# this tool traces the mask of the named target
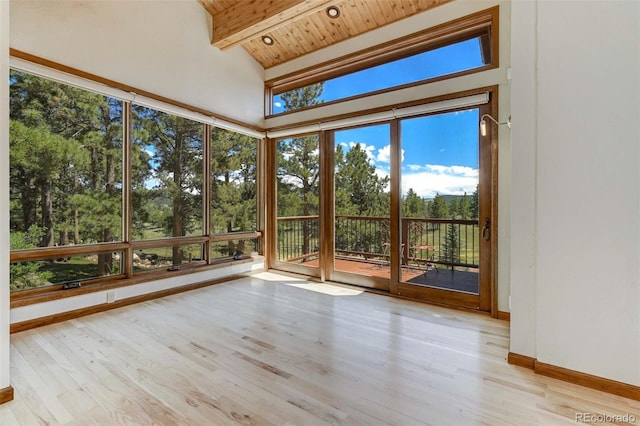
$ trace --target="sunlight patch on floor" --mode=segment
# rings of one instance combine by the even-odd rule
[[[285,284],[285,285],[303,289],[312,291],[333,296],[353,296],[358,295],[363,293],[363,291],[355,289],[347,288],[334,285],[319,283],[310,283],[306,283],[294,284]]]
[[[270,272],[260,272],[251,275],[251,277],[260,279],[265,281],[274,282],[300,282],[302,283],[307,282],[305,279],[288,276]]]

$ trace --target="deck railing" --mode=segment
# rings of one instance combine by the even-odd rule
[[[477,220],[418,218],[402,218],[402,264],[407,265],[438,265],[449,268],[460,267],[477,268],[479,261],[479,229]],[[339,256],[366,261],[388,262],[390,257],[390,219],[386,217],[335,215],[335,254]],[[277,219],[278,232],[277,249],[278,260],[289,262],[305,261],[317,258],[319,243],[319,216],[308,216],[282,217]]]
[[[319,245],[319,216],[314,215],[308,216],[282,217],[277,217],[277,259],[282,261],[291,262],[303,262],[317,258]]]

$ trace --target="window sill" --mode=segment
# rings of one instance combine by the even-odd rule
[[[231,260],[220,261],[214,264],[189,267],[173,271],[162,269],[143,272],[139,272],[130,278],[116,279],[111,278],[103,281],[84,284],[79,288],[64,290],[57,286],[49,291],[41,289],[31,294],[11,294],[10,309],[57,300],[102,291],[110,290],[133,285],[201,272],[220,269],[232,265],[246,264],[255,262],[256,258],[247,258],[239,260]]]

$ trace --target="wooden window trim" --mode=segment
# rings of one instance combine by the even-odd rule
[[[192,265],[182,265],[180,270],[168,272],[164,269],[160,269],[128,274],[126,269],[121,274],[90,279],[83,281],[83,286],[77,289],[67,290],[62,291],[62,284],[15,291],[11,293],[11,307],[23,306],[27,304],[39,303],[62,298],[140,283],[136,279],[142,275],[149,278],[143,281],[150,281],[177,275],[182,275],[203,270],[214,269],[231,261],[224,260],[208,260]],[[158,239],[139,241],[128,243],[106,243],[83,246],[67,246],[51,248],[41,248],[10,251],[10,263],[33,261],[76,255],[89,255],[114,252],[132,252],[137,249],[144,249],[175,246],[175,245],[208,244],[215,242],[261,238],[264,233],[257,231],[202,236]],[[133,263],[127,261],[124,265],[128,268]],[[246,259],[232,261],[243,263]]]
[[[123,99],[123,167],[122,222],[123,241],[68,246],[42,247],[10,251],[10,263],[37,261],[62,257],[91,255],[115,252],[121,252],[125,260],[122,274],[92,278],[82,281],[82,287],[75,289],[62,291],[63,283],[10,292],[11,307],[21,306],[134,284],[138,284],[140,275],[147,277],[142,282],[211,269],[215,269],[230,262],[243,263],[250,259],[210,259],[210,250],[212,242],[221,242],[234,240],[263,239],[263,232],[258,230],[211,235],[208,227],[210,208],[210,192],[207,180],[203,189],[203,228],[207,234],[199,236],[171,237],[149,240],[132,240],[131,160],[131,115],[132,103]],[[134,273],[132,260],[134,250],[192,244],[204,244],[204,261],[193,265],[184,264],[179,271],[167,272],[164,268]],[[173,105],[221,118],[232,123],[256,130],[263,130],[250,125],[205,111],[146,92],[73,68],[13,49],[11,55],[34,63],[123,90],[130,91]],[[204,145],[203,168],[205,176],[209,176],[210,164],[211,125],[202,122],[204,137]],[[258,148],[256,161],[258,165],[262,161],[260,150]],[[263,243],[259,240],[258,247],[262,247]],[[257,138],[259,147],[261,139]]]
[[[353,112],[325,116],[320,119],[314,119],[296,122],[295,124],[270,127],[266,131],[271,132],[285,130],[298,127],[303,127],[317,124],[320,122],[328,122],[357,117],[363,115],[373,114],[391,110],[448,100],[477,94],[483,92],[490,92],[494,86],[487,86],[478,88],[444,94],[421,99],[385,105],[364,110],[360,110]],[[276,140],[299,136],[300,135],[269,139],[274,141]],[[384,122],[384,119],[379,122]]]
[[[34,261],[49,259],[59,257],[64,257],[80,255],[90,255],[114,252],[122,252],[129,248],[129,244],[120,242],[103,243],[87,245],[63,246],[53,247],[46,247],[29,249],[13,250],[10,253],[10,263]]]
[[[321,244],[320,256],[323,256],[318,267],[312,267],[277,261],[275,244],[276,234],[276,210],[275,206],[276,188],[276,141],[294,136],[268,139],[270,174],[270,195],[272,202],[269,209],[270,218],[267,224],[270,241],[267,250],[266,268],[270,269],[313,277],[365,287],[364,290],[397,297],[489,315],[498,317],[497,296],[498,221],[498,208],[490,209],[491,222],[494,226],[491,241],[491,250],[494,255],[491,263],[484,266],[490,270],[489,287],[480,295],[464,293],[454,293],[435,288],[419,288],[400,281],[400,271],[397,265],[391,272],[388,286],[385,281],[375,277],[357,276],[340,271],[334,271],[328,276],[329,268],[333,267],[331,258]],[[485,92],[490,93],[489,102],[478,107],[494,116],[498,116],[498,85],[491,85],[403,103],[388,105],[368,110],[333,116],[323,120],[329,121],[355,117],[393,109],[431,103],[473,95]],[[326,151],[330,152],[334,132],[347,128],[370,126],[384,123],[398,123],[404,119],[428,116],[443,113],[439,111],[413,115],[392,120],[382,120],[351,127],[347,126],[320,132]],[[494,130],[491,134],[491,155],[493,163],[496,167],[491,175],[485,177],[491,187],[491,199],[494,206],[498,206],[498,178],[497,174],[498,132]],[[325,173],[320,177],[323,184],[321,191],[329,201],[324,201],[333,204],[333,194],[326,195],[328,188],[332,189],[333,176],[329,177],[333,162],[329,160],[323,169]],[[390,220],[398,222],[400,203],[399,197],[390,201]],[[327,235],[327,230],[333,229],[334,223],[322,223],[328,228],[321,228],[322,235]],[[326,206],[320,208],[324,214],[333,214],[332,205]],[[296,123],[295,127],[316,124],[318,120]],[[399,170],[392,170],[392,178],[399,182]],[[448,108],[447,112],[462,111],[470,107]],[[399,232],[394,232],[398,236],[392,247],[399,247]],[[273,130],[283,130],[291,127],[284,126]],[[435,219],[445,223],[447,219]]]
[[[263,129],[254,125],[231,118],[214,112],[177,101],[131,86],[106,78],[41,57],[16,49],[10,47],[10,56],[21,59],[78,77],[82,78],[114,88],[156,100],[160,102],[198,113],[247,128],[262,133]]]
[[[267,118],[319,107],[405,88],[480,72],[499,67],[499,5],[491,8],[394,40],[360,51],[269,80],[265,82],[265,110]],[[490,63],[481,67],[427,79],[336,100],[283,113],[273,114],[272,107],[272,99],[274,95],[362,70],[420,53],[459,42],[474,37],[482,37],[481,48],[484,60],[490,59]]]
[[[175,271],[167,271],[165,268],[136,273],[134,277],[126,278],[122,275],[101,278],[89,281],[78,289],[62,290],[62,285],[50,286],[43,288],[38,288],[11,293],[10,309],[36,304],[102,291],[106,291],[138,284],[141,284],[178,276],[188,275],[194,273],[219,269],[230,264],[242,264],[254,262],[252,258],[238,260],[222,260],[209,264],[198,264],[180,269]]]

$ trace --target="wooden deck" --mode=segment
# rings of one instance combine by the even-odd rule
[[[411,266],[403,266],[401,281],[413,284],[434,287],[451,290],[468,292],[478,294],[478,271],[463,271],[440,268],[437,271],[433,268],[429,268],[426,272],[424,267]],[[390,278],[390,270],[389,265],[381,262],[376,262],[353,259],[337,258],[335,261],[335,269],[340,271],[375,277],[386,278]],[[318,259],[304,263],[305,265],[314,266],[319,266]]]
[[[289,425],[532,425],[575,425],[577,413],[630,414],[640,418],[638,402],[534,374],[531,370],[510,365],[505,362],[509,346],[509,323],[485,316],[373,294],[335,285],[322,284],[271,273],[262,274],[11,335],[11,379],[16,399],[0,406],[0,425]]]

